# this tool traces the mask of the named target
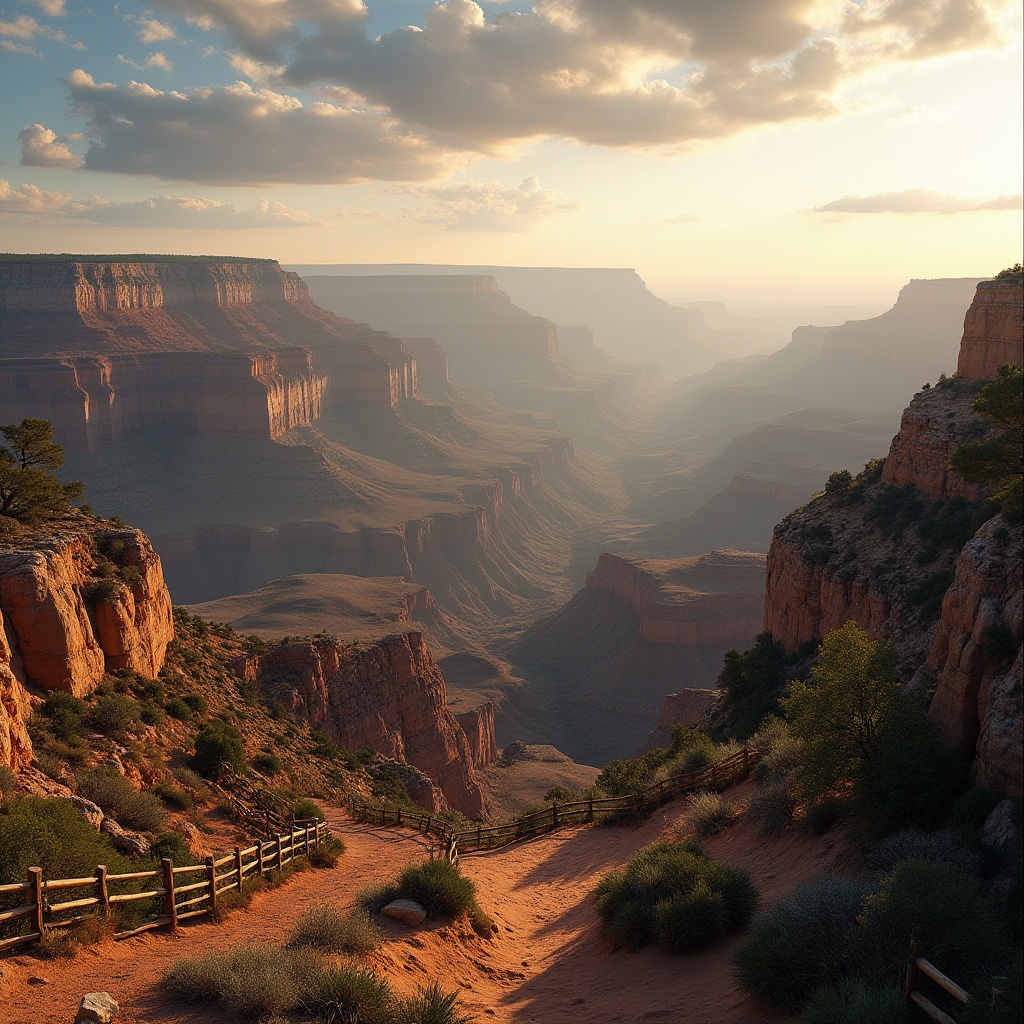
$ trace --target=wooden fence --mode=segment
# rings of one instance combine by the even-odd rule
[[[968,992],[954,982],[921,955],[923,949],[919,943],[912,942],[906,977],[906,998],[922,1010],[932,1020],[940,1024],[957,1024],[956,1020],[936,1006],[929,998],[920,991],[920,986],[924,978],[929,979],[942,990],[959,1003],[966,1005],[972,1001]],[[1003,991],[993,983],[991,994],[991,1007],[996,1008],[1003,1004]]]
[[[163,859],[158,869],[109,875],[104,865],[99,865],[94,876],[69,879],[44,879],[42,868],[29,867],[26,882],[0,885],[0,898],[22,900],[18,905],[0,912],[0,926],[25,920],[28,931],[0,940],[0,951],[40,940],[45,929],[72,925],[98,913],[107,916],[116,908],[140,901],[152,901],[144,922],[114,935],[117,940],[166,925],[176,930],[179,921],[217,912],[218,900],[227,892],[240,889],[244,881],[276,871],[318,847],[329,831],[326,824],[313,820],[291,821],[286,832],[279,832],[244,849],[238,847],[221,858],[208,857],[203,864],[176,867],[170,859]]]
[[[455,861],[460,852],[492,849],[523,839],[531,838],[564,825],[581,824],[612,816],[646,813],[679,793],[724,787],[746,776],[756,759],[756,751],[746,747],[733,755],[709,767],[664,779],[636,793],[618,797],[596,798],[552,804],[549,808],[502,823],[490,825],[455,826],[436,814],[353,801],[349,806],[353,816],[373,824],[407,826],[435,836],[444,844],[444,858]]]

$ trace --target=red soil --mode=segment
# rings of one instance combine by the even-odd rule
[[[635,828],[590,827],[561,832],[499,851],[463,857],[463,871],[476,881],[480,902],[499,927],[492,939],[479,939],[465,923],[428,926],[415,931],[393,924],[389,941],[367,959],[402,992],[437,978],[445,989],[460,987],[464,1008],[482,1021],[507,1022],[681,1022],[685,1024],[772,1024],[786,1019],[760,1007],[738,990],[729,975],[730,941],[701,954],[675,958],[652,948],[636,953],[612,951],[602,934],[590,895],[598,878],[658,837],[683,833],[682,805],[674,802]],[[0,1018],[7,1024],[65,1024],[72,1019],[83,992],[108,990],[122,1006],[121,1024],[228,1020],[209,1008],[185,1008],[164,999],[157,982],[176,957],[252,942],[281,943],[300,912],[321,901],[349,907],[357,888],[393,877],[404,865],[424,858],[428,845],[419,835],[358,825],[335,810],[330,820],[349,848],[338,869],[303,872],[278,889],[256,895],[250,907],[233,913],[221,926],[205,920],[184,926],[176,937],[157,932],[86,949],[73,960],[43,960],[26,953],[0,961]],[[797,884],[833,868],[848,855],[839,836],[810,837],[799,833],[768,839],[743,820],[704,844],[711,855],[747,870],[767,905],[784,898]],[[30,984],[30,977],[46,978],[46,984]]]

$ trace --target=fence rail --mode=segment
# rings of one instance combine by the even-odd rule
[[[494,849],[522,839],[528,839],[564,825],[581,824],[618,814],[644,813],[658,806],[679,793],[726,786],[746,776],[757,758],[756,750],[746,747],[726,759],[702,769],[661,780],[636,793],[618,797],[597,798],[552,804],[549,808],[507,822],[491,825],[455,826],[436,814],[377,805],[357,800],[349,804],[353,816],[373,824],[407,826],[435,836],[445,844],[444,858],[455,861],[460,852]]]
[[[325,823],[313,820],[290,821],[287,832],[277,832],[268,838],[244,849],[238,847],[222,858],[207,857],[202,864],[177,866],[169,859],[162,859],[159,869],[109,874],[105,865],[98,865],[94,877],[44,880],[41,867],[29,867],[26,882],[0,885],[0,896],[21,897],[19,905],[0,911],[0,924],[27,930],[0,940],[0,951],[40,940],[46,929],[69,926],[95,914],[81,913],[97,907],[97,913],[107,917],[118,906],[145,900],[160,901],[158,913],[151,912],[143,923],[113,935],[116,940],[168,925],[175,929],[181,920],[216,913],[219,897],[242,886],[245,881],[282,869],[297,858],[317,849],[331,831]],[[112,891],[134,883],[142,883],[141,891]],[[93,889],[89,895],[79,896],[73,890]],[[49,898],[59,893],[71,897]]]
[[[923,978],[930,979],[933,983],[959,1003],[966,1005],[972,1001],[970,994],[947,976],[921,955],[923,947],[915,941],[911,942],[911,953],[907,966],[905,994],[908,1001],[919,1007],[929,1018],[939,1024],[957,1024],[956,1020],[934,1004],[929,998],[919,990]],[[1003,991],[994,983],[1006,979],[993,979],[991,994],[991,1007],[995,1008],[1003,1005]]]

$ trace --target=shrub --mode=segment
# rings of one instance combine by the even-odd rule
[[[309,798],[301,798],[295,802],[292,809],[292,813],[297,820],[313,820],[321,822],[325,821],[326,817],[322,809],[318,803]]]
[[[359,1024],[393,1024],[401,1007],[386,980],[364,969],[345,964],[337,964],[328,967],[313,977],[310,989],[301,1000],[304,1009],[326,1021],[355,1022]]]
[[[761,832],[779,832],[785,829],[794,816],[796,808],[796,796],[793,783],[786,778],[764,783],[756,788],[750,796],[747,814],[750,818],[759,823]]]
[[[809,832],[816,835],[826,834],[841,818],[843,811],[843,804],[835,798],[824,798],[806,809],[803,820],[803,826]]]
[[[854,479],[851,473],[847,470],[841,470],[832,473],[827,480],[825,488],[825,493],[831,495],[844,495],[850,490],[854,483]]]
[[[732,650],[726,653],[723,668],[718,678],[718,688],[724,692],[723,710],[732,734],[741,739],[751,736],[766,717],[778,710],[778,701],[784,682],[785,657],[781,645],[773,642],[770,633],[762,633],[756,639],[754,646],[741,653]]]
[[[255,769],[266,775],[271,776],[277,775],[282,769],[282,764],[279,758],[275,754],[263,752],[254,757],[252,762]]]
[[[221,987],[220,996],[225,1009],[248,1021],[261,1019],[272,1014],[281,1014],[294,1008],[299,998],[298,985],[292,972],[289,956],[285,951],[269,946],[254,945],[238,947],[232,954]]]
[[[979,882],[966,876],[952,865],[939,862],[908,861],[899,864],[881,880],[879,890],[865,897],[862,922],[867,940],[882,969],[898,972],[905,962],[910,937],[922,944],[930,961],[951,977],[969,978],[990,958],[998,943],[999,929],[993,906],[982,894]]]
[[[343,916],[334,906],[322,904],[310,908],[302,914],[291,931],[288,942],[289,947],[310,947],[324,951],[357,955],[372,951],[384,939],[384,933],[368,914],[358,911]]]
[[[165,709],[166,713],[176,720],[185,721],[191,721],[192,717],[192,710],[179,698],[175,697],[167,701],[165,705]]]
[[[687,800],[686,822],[700,835],[708,835],[722,830],[734,820],[736,815],[733,807],[723,802],[719,794],[708,791],[700,791],[690,795]]]
[[[151,844],[150,851],[151,856],[159,860],[170,858],[176,866],[186,866],[193,865],[199,862],[181,835],[171,832],[166,832],[159,835],[155,841]]]
[[[861,906],[862,890],[857,884],[847,879],[826,875],[798,887],[789,899],[775,906],[755,920],[749,933],[732,953],[733,971],[740,986],[753,995],[783,1010],[792,1011],[800,1007],[814,990],[847,973],[855,959],[857,919]]]
[[[5,765],[0,765],[0,803],[15,791],[16,778],[12,770]]]
[[[199,774],[215,782],[220,776],[224,762],[230,765],[237,771],[243,770],[245,761],[244,744],[240,733],[232,726],[219,720],[210,723],[198,734],[194,742],[195,752],[192,758],[192,766]]]
[[[172,997],[182,1002],[191,1003],[212,1002],[219,999],[229,970],[227,957],[222,953],[208,953],[190,957],[182,957],[174,962],[163,978],[162,984]]]
[[[87,720],[89,725],[97,731],[105,735],[119,738],[127,734],[139,720],[139,710],[135,701],[122,694],[112,693],[101,697],[89,711]]]
[[[885,838],[876,845],[867,857],[868,865],[880,874],[887,874],[901,863],[911,861],[949,864],[968,876],[976,875],[980,866],[980,860],[976,853],[966,848],[954,833],[948,830],[932,833],[915,830],[906,830]]]
[[[971,1001],[962,1012],[963,1024],[1018,1024],[1024,1017],[1024,960],[1019,948],[1007,973],[997,986],[1003,994],[1001,1005],[997,1007],[991,1007],[991,981],[987,978],[974,989]]]
[[[167,802],[173,804],[182,810],[191,811],[195,806],[195,799],[188,790],[180,786],[176,786],[166,780],[161,780],[152,787],[152,792]]]
[[[663,843],[647,847],[632,858],[623,870],[610,872],[601,879],[596,888],[597,910],[616,945],[637,950],[656,941],[669,952],[682,953],[701,948],[744,926],[750,918],[756,905],[757,895],[745,874],[728,866],[714,863],[694,844]]]
[[[64,691],[55,691],[50,693],[40,708],[40,712],[47,720],[48,728],[55,738],[64,742],[72,742],[80,736],[88,709],[84,701]]]
[[[182,695],[180,699],[184,705],[190,709],[195,715],[202,716],[207,712],[208,707],[207,702],[204,697],[199,694],[190,692]]]
[[[105,863],[113,874],[133,870],[128,859],[115,851],[106,835],[95,831],[85,820],[80,811],[68,800],[26,796],[8,799],[0,816],[0,882],[24,882],[28,866],[40,866],[48,878],[85,877],[94,874],[97,864]]]
[[[162,825],[165,817],[165,811],[159,799],[151,793],[136,791],[127,779],[108,766],[80,771],[76,777],[79,794],[96,803],[109,815],[114,818],[123,826],[144,831],[154,831]]]
[[[173,769],[172,774],[176,780],[199,800],[209,799],[210,792],[205,779],[191,768],[181,767]]]
[[[761,783],[771,779],[786,776],[799,767],[803,743],[794,736],[785,722],[773,716],[765,720],[749,740],[748,745],[757,757],[752,773],[756,782]]]
[[[330,835],[321,839],[319,846],[310,851],[309,859],[311,866],[319,868],[334,868],[345,851],[345,844],[336,835]]]
[[[906,999],[902,988],[894,985],[873,987],[861,980],[849,980],[836,987],[821,988],[812,995],[799,1019],[801,1024],[906,1024],[909,1020]]]
[[[444,993],[437,981],[420,988],[415,996],[408,998],[396,1018],[396,1024],[472,1024],[473,1018],[460,1012],[458,1008],[458,992]]]
[[[418,901],[432,918],[453,918],[476,907],[475,884],[463,875],[457,866],[445,860],[436,859],[406,868],[400,875],[397,884],[402,897]]]
[[[147,725],[157,726],[161,725],[164,720],[165,715],[163,709],[152,703],[147,701],[140,706],[139,711],[139,716],[142,722]]]

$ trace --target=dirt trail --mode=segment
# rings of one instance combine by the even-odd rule
[[[368,959],[403,992],[438,977],[445,988],[461,987],[464,1007],[484,1022],[679,1022],[685,1024],[774,1024],[785,1019],[760,1008],[737,990],[727,972],[731,942],[697,955],[676,958],[652,949],[634,953],[611,950],[601,934],[590,894],[598,877],[647,843],[679,829],[682,804],[673,802],[636,828],[590,827],[558,833],[500,851],[463,857],[462,868],[476,882],[480,901],[499,927],[491,940],[480,939],[465,925],[436,925],[413,931],[394,924],[390,940]],[[278,889],[257,895],[249,908],[234,912],[221,926],[201,919],[172,936],[160,932],[86,949],[71,961],[45,961],[27,953],[0,961],[0,1020],[5,1024],[68,1024],[84,991],[107,990],[121,1003],[123,1024],[228,1020],[217,1012],[173,1004],[163,998],[156,982],[175,958],[249,942],[281,943],[300,912],[319,901],[348,906],[359,887],[393,877],[401,867],[425,857],[429,844],[422,836],[355,823],[333,810],[329,820],[346,842],[347,852],[337,869],[305,871]],[[784,897],[796,884],[834,866],[846,853],[839,837],[794,835],[766,839],[743,821],[705,843],[708,853],[747,870],[769,905]],[[47,984],[29,984],[32,976],[46,978]]]

